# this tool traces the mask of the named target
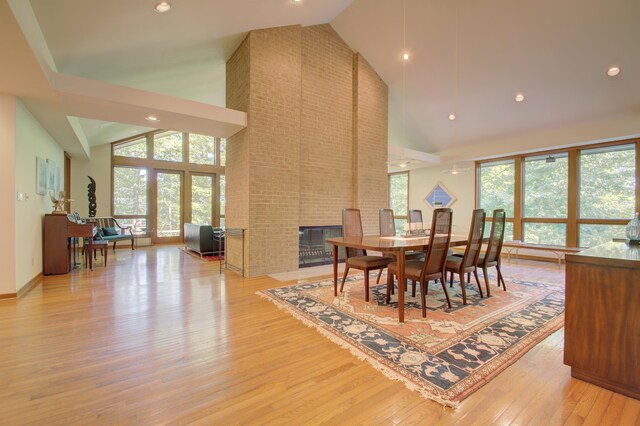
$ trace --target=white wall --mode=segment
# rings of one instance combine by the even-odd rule
[[[19,230],[14,228],[16,213],[16,199],[15,192],[16,188],[15,137],[16,115],[16,98],[12,96],[0,95],[0,201],[0,221],[6,228],[2,243],[5,248],[0,256],[0,270],[2,274],[0,281],[0,295],[16,294],[16,251],[12,249],[16,243],[16,235],[20,234]],[[35,158],[32,169],[35,175]]]
[[[453,211],[453,223],[452,232],[466,234],[469,230],[472,211],[474,207],[475,175],[473,162],[455,164],[461,168],[469,168],[468,172],[455,175],[442,173],[445,169],[450,169],[452,165],[421,168],[410,171],[409,196],[409,209],[422,209],[424,222],[430,224],[433,210],[424,200],[438,182],[442,183],[452,195],[456,196],[456,201],[450,206]]]
[[[111,216],[111,145],[107,144],[94,147],[91,150],[91,160],[86,160],[72,159],[71,170],[71,194],[74,201],[71,205],[71,210],[79,213],[81,217],[88,217],[88,189],[87,187],[90,182],[87,176],[91,176],[96,182],[97,213],[96,216]]]
[[[51,213],[53,209],[49,194],[39,196],[36,192],[36,156],[55,162],[56,167],[60,168],[60,188],[64,189],[64,151],[32,115],[19,100],[16,104],[15,161],[15,192],[24,192],[28,197],[23,201],[15,203],[15,220],[16,238],[15,242],[16,268],[15,291],[20,289],[43,270],[42,226],[44,214]]]

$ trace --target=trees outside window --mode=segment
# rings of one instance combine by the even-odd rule
[[[397,234],[402,234],[404,231],[404,226],[407,222],[408,218],[409,202],[408,203],[409,191],[409,172],[400,172],[398,173],[389,174],[389,206],[394,212],[395,225]]]
[[[183,134],[178,132],[165,132],[154,135],[154,160],[181,162],[183,161]]]
[[[205,164],[214,165],[216,158],[215,138],[207,136],[194,134],[189,134],[189,162],[195,164]]]
[[[539,244],[587,247],[597,245],[615,238],[624,238],[625,225],[640,208],[640,191],[638,163],[640,140],[633,140],[572,148],[544,153],[521,155],[498,161],[477,162],[477,205],[489,211],[495,208],[504,208],[512,225],[512,238]],[[509,239],[509,222],[504,238]]]

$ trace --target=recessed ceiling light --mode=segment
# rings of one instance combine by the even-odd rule
[[[456,118],[455,114],[450,114],[448,117],[450,121],[454,121]]]
[[[149,115],[145,117],[145,120],[153,122],[157,122],[160,121],[158,117],[153,115]]]
[[[170,9],[171,11],[172,5],[168,2],[163,1],[158,3],[154,6],[154,10],[158,13],[164,13],[169,11]]]
[[[524,94],[520,93],[519,93],[515,95],[515,101],[520,102],[524,101],[525,97]]]
[[[301,3],[301,0],[292,0],[292,1],[294,4],[297,3]]]
[[[409,53],[408,52],[404,52],[402,57],[404,61],[408,61],[410,57]]]
[[[406,168],[408,165],[408,163],[400,163],[398,166],[402,168]]]
[[[620,72],[621,71],[619,67],[617,66],[612,66],[614,67],[610,67],[607,71],[607,75],[613,77],[613,76],[617,76]]]

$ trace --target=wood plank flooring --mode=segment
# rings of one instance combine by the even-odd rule
[[[255,294],[256,290],[284,285],[269,277],[244,279],[231,271],[220,275],[217,263],[200,261],[171,246],[134,250],[119,250],[109,257],[109,268],[98,267],[92,272],[80,270],[67,275],[47,277],[21,300],[0,301],[0,424],[14,425],[27,424],[297,424],[601,424],[640,425],[640,402],[571,378],[568,367],[562,364],[563,330],[554,333],[454,410],[427,400],[386,377]],[[505,264],[505,275],[562,283],[564,273],[552,264],[521,261],[517,264]]]

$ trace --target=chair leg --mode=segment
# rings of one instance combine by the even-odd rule
[[[506,287],[502,273],[499,265],[496,265],[496,267],[498,278],[498,282],[502,281],[502,286],[505,292],[507,290]]]
[[[113,251],[115,252],[116,246],[117,241],[114,241],[113,247]]]
[[[380,269],[377,276],[376,283],[377,284],[381,283],[380,282],[381,277],[383,270],[384,269]]]
[[[447,303],[449,308],[451,309],[451,304],[447,289],[446,288],[446,280],[444,276],[444,275],[440,278],[440,282],[442,286],[444,293],[446,297]]]
[[[132,236],[131,241],[131,249],[134,250],[135,250],[134,244],[134,240]]]
[[[470,283],[471,281],[471,272],[468,272],[467,275],[467,279],[466,281]]]
[[[465,280],[464,273],[459,273],[461,288],[463,303],[465,305],[467,305],[466,290],[466,285]]]
[[[345,264],[345,268],[344,272],[340,289],[340,292],[343,292],[343,290],[347,275],[348,275],[349,268],[350,267]]]
[[[394,284],[394,280],[393,276],[389,271],[387,274],[387,280],[386,299],[386,304],[390,304],[390,298],[391,294]]]
[[[473,273],[478,287],[480,296],[481,298],[484,297],[483,294],[482,289],[477,271],[477,269],[474,269]]]
[[[368,302],[369,302],[369,269],[365,270],[364,284],[365,286],[365,301]]]
[[[490,289],[488,275],[488,271],[486,266],[483,267],[483,273],[485,282],[485,286],[487,295],[488,298],[490,295]]]
[[[105,249],[104,252],[104,266],[107,267],[107,261],[108,253],[108,249]]]
[[[412,297],[416,298],[416,280],[412,280]]]
[[[421,280],[420,283],[421,288],[421,292],[422,312],[422,317],[426,319],[426,287],[428,283],[429,282],[425,280]]]
[[[450,271],[450,288],[454,287],[453,286],[453,283],[454,275],[453,271]],[[446,279],[446,271],[445,273],[445,281]]]

